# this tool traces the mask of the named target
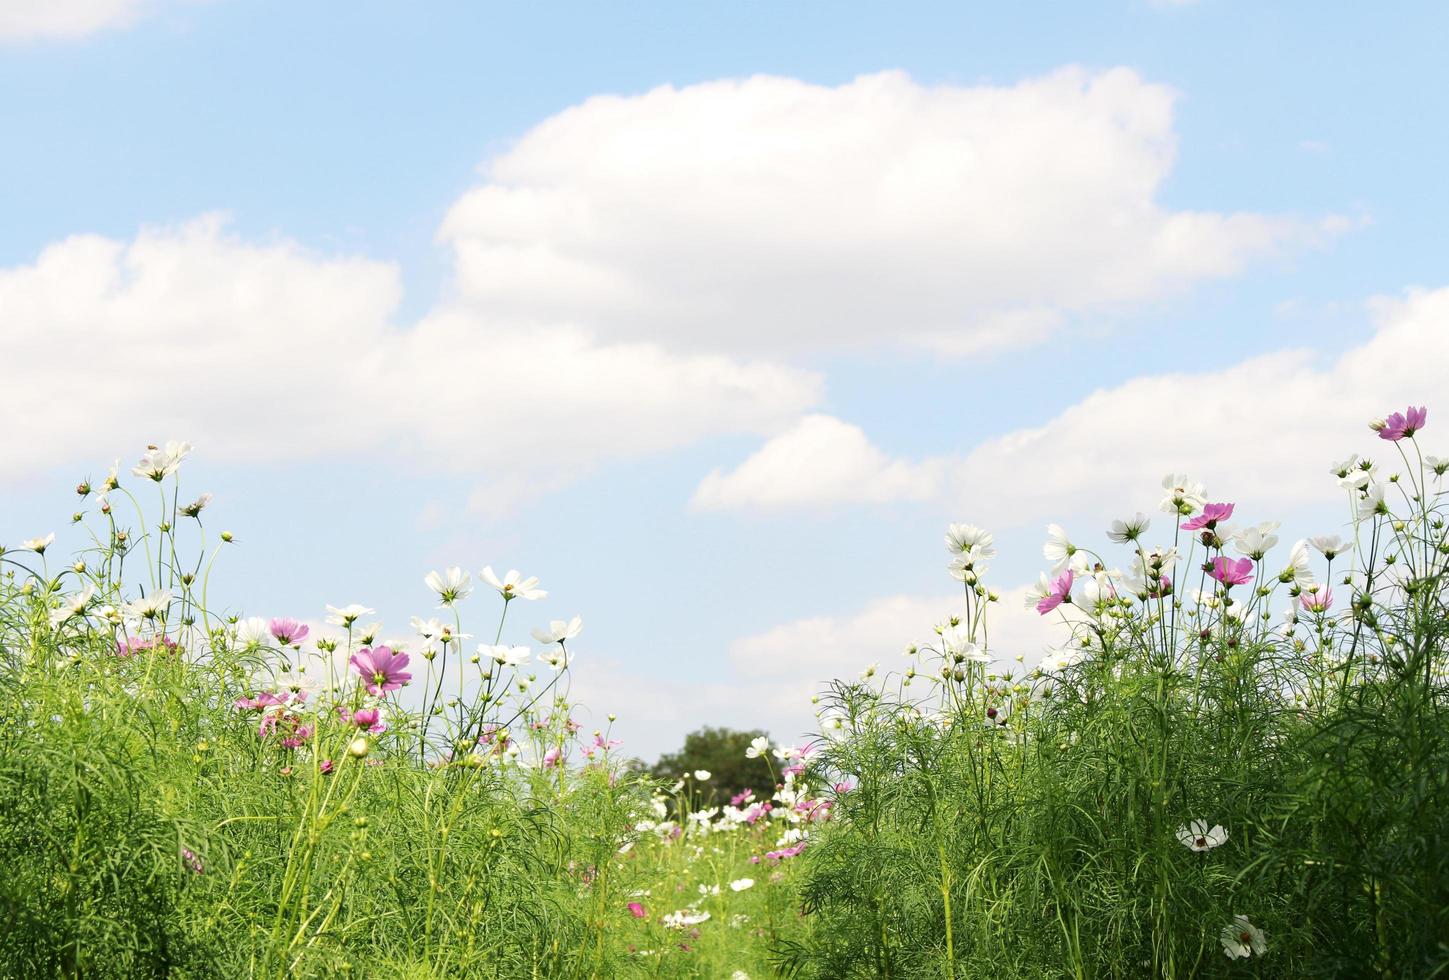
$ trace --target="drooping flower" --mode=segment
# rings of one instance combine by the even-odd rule
[[[1254,562],[1249,558],[1231,559],[1224,556],[1219,556],[1213,560],[1209,576],[1228,587],[1245,584],[1251,581],[1253,577]]]
[[[1205,820],[1192,820],[1189,824],[1178,829],[1176,836],[1183,845],[1196,852],[1205,852],[1223,844],[1228,839],[1228,833],[1220,824],[1209,827]]]
[[[272,636],[281,644],[294,646],[299,645],[310,633],[310,628],[294,619],[288,618],[273,618],[270,622],[268,627]]]
[[[1313,547],[1321,553],[1327,560],[1331,561],[1338,556],[1352,551],[1353,547],[1351,542],[1345,542],[1337,535],[1330,536],[1315,536],[1309,540]]]
[[[1215,528],[1219,522],[1226,521],[1232,516],[1234,509],[1234,503],[1207,503],[1201,513],[1179,525],[1182,530],[1192,531]]]
[[[439,595],[442,607],[449,607],[471,594],[472,590],[470,576],[457,567],[452,567],[441,573],[435,571],[428,574],[425,579],[425,585]]]
[[[1113,520],[1110,528],[1107,533],[1109,540],[1119,544],[1137,540],[1150,527],[1150,520],[1140,512],[1136,512],[1133,517],[1126,520]]]
[[[532,635],[539,642],[544,644],[563,643],[576,637],[582,630],[581,617],[575,615],[570,621],[552,620],[547,628],[537,628],[532,631]]]
[[[533,600],[544,599],[549,593],[536,587],[539,581],[537,577],[523,578],[518,570],[509,570],[501,581],[490,566],[486,566],[480,574],[484,581],[499,592],[507,602],[515,598]]]
[[[355,603],[342,607],[337,607],[330,605],[326,607],[329,614],[326,621],[330,624],[350,629],[358,619],[364,616],[373,614],[375,610]]]
[[[1035,604],[1036,611],[1041,615],[1045,615],[1065,602],[1070,602],[1070,596],[1075,574],[1070,568],[1055,579],[1049,581],[1043,572],[1038,588],[1040,597]]]
[[[406,653],[396,652],[385,645],[360,650],[350,658],[350,662],[362,679],[365,688],[374,696],[381,697],[387,692],[398,690],[412,679],[412,675],[405,671],[410,659]]]
[[[182,515],[193,518],[199,518],[201,511],[205,509],[213,499],[213,495],[209,493],[202,493],[192,502],[179,508]]]
[[[1222,929],[1220,938],[1225,954],[1231,959],[1247,958],[1252,955],[1264,955],[1267,950],[1266,936],[1262,930],[1253,925],[1245,915],[1236,915],[1232,924],[1226,926]]]
[[[47,548],[54,543],[55,535],[53,532],[45,536],[33,538],[22,541],[21,545],[22,549],[32,551],[38,554],[43,555]]]
[[[1327,611],[1331,608],[1333,601],[1333,595],[1330,587],[1325,586],[1321,590],[1305,591],[1299,594],[1299,601],[1304,611],[1314,613],[1322,613]]]
[[[1077,550],[1075,546],[1069,539],[1064,529],[1059,525],[1053,523],[1048,525],[1047,529],[1048,539],[1043,548],[1043,556],[1047,561],[1052,563],[1052,571],[1057,572],[1064,568],[1068,563]]]
[[[1380,438],[1389,441],[1398,441],[1404,438],[1411,438],[1418,431],[1425,427],[1427,412],[1426,407],[1409,406],[1404,413],[1394,412],[1384,420],[1382,426],[1376,426]]]
[[[193,447],[189,442],[169,440],[164,449],[154,446],[149,446],[137,465],[132,468],[132,473],[137,476],[159,482],[178,470],[181,462],[193,451]]]

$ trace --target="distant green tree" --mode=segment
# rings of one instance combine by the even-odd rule
[[[766,799],[774,792],[775,780],[770,763],[764,758],[746,758],[746,752],[753,739],[767,735],[761,730],[739,731],[722,727],[704,727],[687,735],[683,746],[679,751],[662,755],[650,771],[655,777],[671,781],[696,770],[707,770],[712,777],[698,788],[705,803],[722,803],[746,789],[752,789],[758,798]]]

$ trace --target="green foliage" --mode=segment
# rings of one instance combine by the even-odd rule
[[[690,778],[697,769],[712,774],[706,784],[694,787],[699,799],[706,804],[723,802],[748,789],[762,799],[769,798],[776,784],[776,775],[768,758],[748,758],[745,753],[753,740],[767,736],[762,730],[739,731],[727,728],[706,726],[688,734],[680,751],[662,755],[649,772],[662,781]]]

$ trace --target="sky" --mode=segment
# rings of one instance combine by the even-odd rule
[[[327,603],[373,606],[388,636],[407,637],[409,617],[437,615],[423,576],[453,565],[538,575],[549,598],[510,611],[506,640],[554,618],[583,617],[571,682],[585,726],[614,712],[628,751],[651,759],[703,723],[764,728],[786,740],[815,729],[809,693],[878,661],[888,671],[959,602],[941,535],[956,520],[993,529],[999,553],[987,581],[1001,593],[993,653],[1004,667],[1037,659],[1053,635],[1019,600],[1040,569],[1047,522],[1100,549],[1110,520],[1144,510],[1165,541],[1172,521],[1157,509],[1164,473],[1188,472],[1248,522],[1282,520],[1282,557],[1294,536],[1340,531],[1347,510],[1329,463],[1382,448],[1364,423],[1409,403],[1430,405],[1429,451],[1449,363],[1448,134],[1440,123],[1449,12],[1443,5],[1186,2],[1018,3],[287,3],[258,0],[0,0],[0,544],[57,531],[59,548],[80,547],[72,486],[171,438],[197,445],[182,471],[183,492],[214,492],[205,526],[234,533],[209,586],[227,612],[321,620]],[[491,641],[498,603],[480,588],[461,606],[465,630]]]

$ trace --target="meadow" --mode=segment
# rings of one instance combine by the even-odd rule
[[[960,610],[923,644],[820,692],[817,734],[788,745],[760,737],[745,752],[768,763],[774,786],[717,799],[707,770],[651,777],[623,755],[613,731],[580,729],[567,694],[579,619],[535,623],[527,613],[541,583],[517,572],[438,570],[423,578],[435,600],[403,642],[383,637],[364,606],[327,607],[325,627],[233,611],[208,585],[232,538],[208,527],[208,497],[182,493],[188,443],[148,448],[133,468],[75,488],[88,547],[60,556],[48,534],[0,551],[0,977],[570,977],[835,978],[1433,977],[1449,974],[1449,703],[1446,689],[1445,460],[1420,452],[1427,411],[1413,407],[1373,421],[1382,458],[1348,457],[1322,473],[1342,490],[1346,519],[1339,533],[1280,543],[1277,522],[1241,523],[1247,505],[1212,496],[1186,475],[1167,476],[1158,512],[1114,519],[1088,542],[1051,525],[1033,608],[1060,623],[1062,645],[1027,667],[991,644],[993,534],[966,523],[947,528],[947,571],[961,587]]]

